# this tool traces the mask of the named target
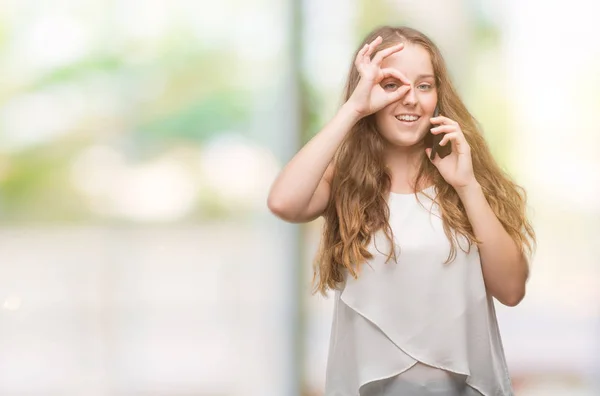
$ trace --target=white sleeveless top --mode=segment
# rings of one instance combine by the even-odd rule
[[[390,223],[395,238],[397,261],[392,258],[385,263],[391,247],[382,231],[375,234],[368,249],[375,256],[361,267],[358,279],[348,276],[343,287],[335,292],[334,313],[327,366],[325,396],[375,396],[404,395],[427,396],[431,395],[458,396],[471,395],[504,396],[513,394],[497,323],[492,297],[486,293],[477,245],[473,245],[468,255],[457,246],[455,260],[445,265],[451,246],[444,232],[438,205],[425,195],[435,196],[435,185],[418,193],[421,203],[411,194],[389,193]],[[459,237],[460,246],[467,247],[467,238]]]

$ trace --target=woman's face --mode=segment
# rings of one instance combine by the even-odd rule
[[[434,112],[437,102],[437,91],[432,63],[428,52],[423,46],[412,44],[407,44],[404,49],[384,59],[381,68],[393,68],[403,73],[411,84],[409,91],[399,100],[383,108],[375,114],[375,119],[378,130],[389,143],[395,146],[407,147],[412,146],[422,141],[430,128],[430,119]],[[386,78],[380,84],[385,89],[391,91],[398,89],[401,83],[392,78]]]

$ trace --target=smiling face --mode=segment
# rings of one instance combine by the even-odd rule
[[[437,102],[437,91],[432,63],[428,51],[420,45],[407,43],[403,50],[390,56],[383,61],[381,68],[393,68],[404,74],[411,84],[410,90],[399,100],[378,111],[375,115],[375,121],[379,132],[389,144],[399,147],[409,147],[422,142],[430,127],[430,119],[433,115]],[[396,90],[402,83],[391,78],[387,78],[380,83],[383,88],[390,91]]]

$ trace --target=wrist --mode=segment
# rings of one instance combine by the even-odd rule
[[[461,199],[465,197],[470,196],[477,193],[482,191],[481,185],[475,180],[472,182],[462,186],[454,187],[456,191]]]
[[[354,106],[353,105],[346,102],[341,107],[338,111],[339,114],[345,118],[347,118],[351,120],[352,124],[354,124],[364,117],[364,115]]]

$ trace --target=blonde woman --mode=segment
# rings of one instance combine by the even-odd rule
[[[453,87],[440,51],[428,37],[412,28],[381,27],[369,34],[357,51],[348,78],[345,101],[331,121],[293,157],[274,182],[267,202],[271,211],[285,221],[298,223],[324,216],[324,229],[315,263],[315,290],[324,293],[331,289],[336,297],[327,367],[326,392],[327,396],[440,395],[475,395],[496,396],[513,394],[492,298],[507,306],[516,306],[524,297],[535,234],[526,216],[526,193],[503,172],[494,160],[475,121]],[[438,146],[432,143],[435,136],[443,136]],[[439,155],[449,149],[449,155]]]

